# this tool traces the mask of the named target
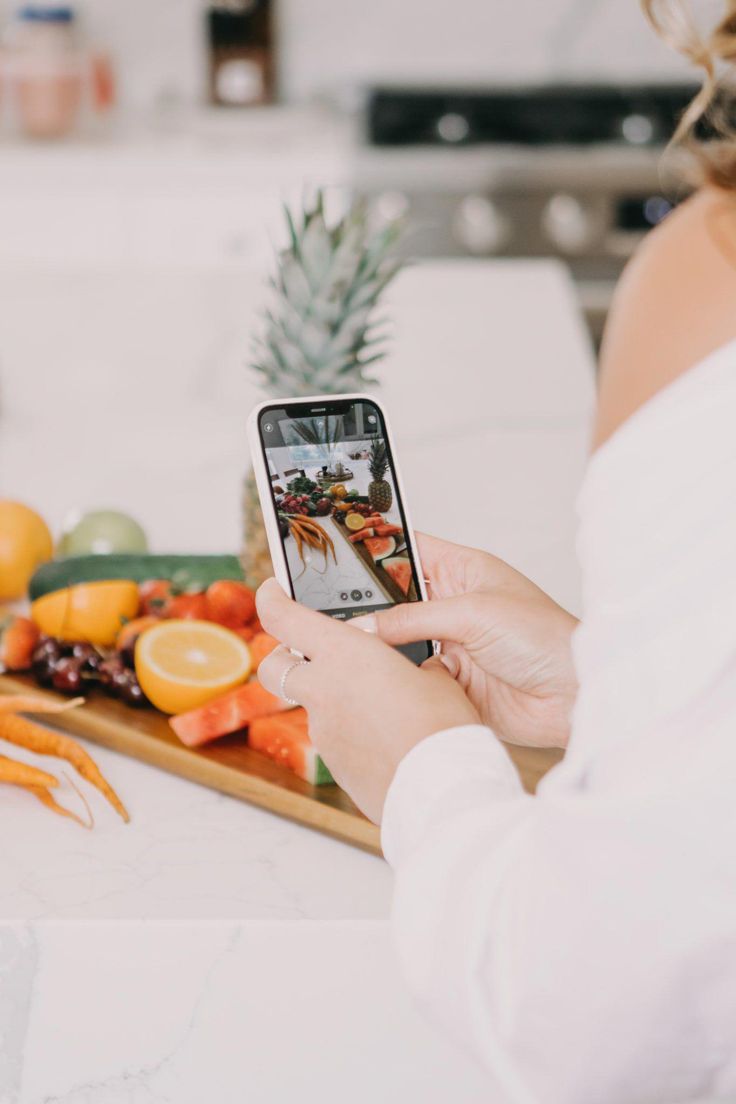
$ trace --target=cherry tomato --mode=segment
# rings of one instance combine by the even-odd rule
[[[167,617],[168,604],[172,596],[172,585],[169,580],[153,579],[139,584],[139,616],[151,616],[161,618]]]
[[[232,580],[220,580],[211,584],[206,591],[207,615],[208,619],[233,629],[241,628],[249,623],[255,616],[256,610],[254,593],[249,587],[242,583]]]
[[[166,615],[167,618],[204,620],[209,619],[207,598],[204,593],[184,593],[171,597],[168,603]]]

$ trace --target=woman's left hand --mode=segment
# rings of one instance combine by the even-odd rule
[[[400,761],[416,744],[434,733],[455,726],[480,723],[479,715],[438,658],[429,659],[420,669],[378,637],[292,601],[273,578],[262,585],[257,594],[258,617],[266,630],[286,646],[273,651],[259,666],[259,680],[272,694],[285,695],[305,706],[309,715],[310,737],[335,778],[370,819],[379,824],[386,794]],[[309,657],[309,663],[300,663],[289,648]]]

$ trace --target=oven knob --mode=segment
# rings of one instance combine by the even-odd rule
[[[492,201],[481,195],[469,195],[462,200],[458,206],[453,219],[454,235],[463,247],[473,254],[483,255],[499,252],[508,241],[511,227],[508,220]]]
[[[436,123],[436,129],[437,135],[441,141],[450,144],[457,144],[463,142],[470,136],[470,123],[465,115],[455,112],[448,112],[439,117]]]
[[[542,227],[549,240],[563,252],[576,253],[582,251],[589,242],[593,228],[588,214],[583,204],[574,196],[563,193],[557,193],[549,200],[542,213]]]
[[[382,191],[372,203],[371,211],[377,223],[381,226],[387,226],[392,223],[405,219],[410,209],[410,199],[403,191]]]
[[[651,144],[655,135],[655,128],[652,119],[644,114],[632,113],[621,120],[620,128],[622,136],[628,144],[639,146],[645,146]]]

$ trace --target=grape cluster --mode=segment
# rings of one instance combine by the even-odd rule
[[[38,683],[63,693],[80,694],[88,684],[97,684],[113,696],[132,706],[141,706],[149,704],[138,682],[134,667],[132,646],[117,652],[106,653],[85,642],[69,642],[45,635],[38,643],[32,656],[32,671]]]

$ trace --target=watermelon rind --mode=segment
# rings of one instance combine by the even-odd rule
[[[334,779],[331,773],[321,757],[317,754],[313,783],[315,785],[322,785],[334,783]]]

